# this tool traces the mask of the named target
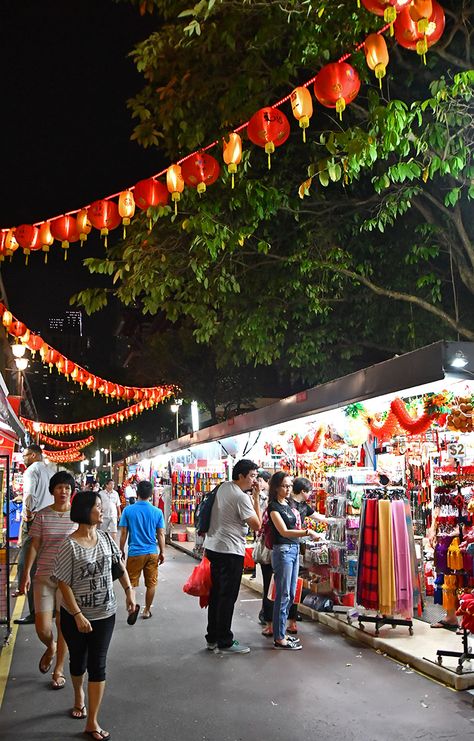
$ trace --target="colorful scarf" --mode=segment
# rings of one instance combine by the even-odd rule
[[[379,611],[384,615],[389,615],[393,614],[396,603],[395,576],[393,550],[391,510],[391,503],[387,500],[380,500],[378,504],[379,538],[378,541],[378,559],[379,563],[378,576],[379,604]]]
[[[401,615],[407,619],[411,619],[413,615],[413,595],[412,572],[409,541],[408,537],[404,503],[400,500],[396,500],[392,502],[391,510],[394,560],[396,603],[395,608],[396,613]]]
[[[377,501],[370,499],[364,501],[361,516],[361,535],[359,555],[359,567],[357,581],[357,596],[356,603],[368,609],[378,609],[379,600],[378,579],[378,520]]]
[[[405,514],[407,531],[409,543],[410,557],[412,574],[413,596],[414,615],[420,617],[424,608],[423,607],[422,599],[421,580],[416,553],[413,524],[409,499],[404,499]]]

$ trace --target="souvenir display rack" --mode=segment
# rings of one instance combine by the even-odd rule
[[[180,471],[173,471],[171,479],[172,481],[172,492],[171,509],[174,514],[173,520],[178,524],[194,526],[194,521],[196,508],[202,499],[203,495],[211,490],[220,483],[225,480],[225,472],[219,472],[199,471],[193,470],[184,470]]]

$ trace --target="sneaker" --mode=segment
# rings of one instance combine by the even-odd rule
[[[217,647],[215,652],[219,654],[246,654],[250,652],[250,647],[241,644],[237,641],[233,641],[232,645],[228,647],[220,648]]]
[[[274,649],[281,650],[300,650],[302,649],[302,645],[298,642],[292,641],[288,641],[285,645],[278,643],[274,640]]]
[[[217,647],[217,642],[207,642],[207,650],[212,651],[214,651]]]

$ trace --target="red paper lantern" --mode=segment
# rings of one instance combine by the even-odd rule
[[[52,366],[56,364],[60,359],[61,355],[58,351],[53,349],[54,348],[49,348],[45,355],[45,362],[49,365],[50,371],[52,370]]]
[[[70,243],[75,242],[79,240],[79,233],[76,220],[73,216],[67,215],[55,219],[50,222],[50,229],[52,237],[61,242],[61,247],[65,250],[64,255],[64,259],[67,260],[67,252]]]
[[[417,22],[412,19],[409,7],[405,8],[398,16],[394,25],[395,29],[395,36],[398,43],[405,48],[411,50],[416,50],[418,54],[424,57],[429,47],[435,44],[441,37],[444,31],[445,25],[445,16],[443,8],[436,0],[432,0],[432,13],[429,19],[425,34],[419,32]]]
[[[66,376],[68,378],[73,372],[76,369],[76,365],[70,360],[66,358],[64,360],[63,368],[63,372]]]
[[[189,186],[197,188],[197,192],[201,194],[205,192],[207,185],[213,184],[219,176],[220,172],[220,168],[219,164],[215,158],[204,152],[194,154],[183,161],[181,166],[182,174],[185,184]]]
[[[250,120],[247,127],[247,132],[250,139],[253,143],[264,148],[268,156],[268,168],[271,169],[271,156],[274,152],[276,147],[281,145],[288,139],[290,132],[290,127],[289,122],[284,113],[277,108],[269,107],[264,107],[255,113]]]
[[[152,178],[150,178],[139,181],[135,186],[133,194],[135,202],[140,209],[145,210],[151,206],[166,206],[169,198],[169,193],[167,188],[163,183]]]
[[[12,335],[16,337],[22,337],[27,331],[27,327],[23,322],[17,321],[12,321],[8,327],[8,332]]]
[[[19,245],[16,239],[15,233],[15,229],[11,229],[7,231],[5,238],[5,254],[11,258],[14,252],[18,249]]]
[[[167,184],[167,188],[175,205],[175,216],[177,213],[177,204],[181,197],[181,194],[184,189],[184,181],[182,174],[181,166],[178,164],[174,164],[168,167],[166,176]]]
[[[377,79],[379,79],[380,87],[382,86],[381,80],[385,76],[389,58],[387,47],[385,40],[381,34],[370,34],[366,39],[364,45],[364,49],[367,63],[370,69],[374,71]]]
[[[42,251],[45,253],[44,262],[47,263],[48,254],[50,247],[54,241],[54,237],[52,236],[50,226],[51,228],[50,222],[47,221],[42,223],[39,229],[39,241]]]
[[[41,350],[45,344],[43,339],[39,335],[31,334],[28,341],[27,345],[32,352],[34,357],[36,352]]]
[[[410,4],[412,0],[362,0],[362,3],[366,9],[375,14],[383,17],[386,23],[390,23],[390,33],[393,37],[393,25],[398,13],[400,13],[404,7],[406,7]]]
[[[104,244],[107,248],[107,238],[110,230],[117,228],[122,223],[117,204],[113,201],[104,199],[93,202],[88,209],[88,214],[90,222],[95,228],[100,229],[101,236],[104,237]]]
[[[0,230],[0,262],[4,261],[6,254],[6,248],[5,243],[7,232],[6,230],[2,230],[1,232]]]
[[[89,219],[87,209],[84,208],[79,211],[76,218],[80,241],[82,247],[92,229],[91,223]]]
[[[313,113],[313,107],[311,95],[308,89],[303,86],[301,86],[294,89],[290,96],[293,115],[299,121],[299,125],[303,132],[303,141],[306,142],[306,129],[309,125],[309,121]]]
[[[352,66],[345,62],[331,63],[321,69],[316,78],[314,85],[314,93],[320,103],[327,107],[336,109],[342,119],[342,113],[348,104],[352,102],[358,94],[360,87],[360,79],[358,74]]]
[[[41,244],[39,242],[39,231],[37,227],[28,224],[24,224],[16,228],[15,233],[16,238],[25,255],[25,263],[28,264],[28,259],[30,252],[41,248]]]

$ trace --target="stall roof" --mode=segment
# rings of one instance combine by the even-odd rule
[[[410,352],[309,389],[257,410],[240,415],[226,421],[161,445],[127,458],[129,462],[174,452],[184,448],[250,432],[303,417],[316,414],[384,395],[404,391],[445,379],[474,379],[474,343],[441,341]],[[461,353],[467,363],[463,369],[455,369],[450,364],[454,357]]]
[[[0,373],[0,433],[10,438],[12,433],[21,440],[24,436],[25,430],[10,404],[7,397],[8,391],[7,387],[3,378]]]

